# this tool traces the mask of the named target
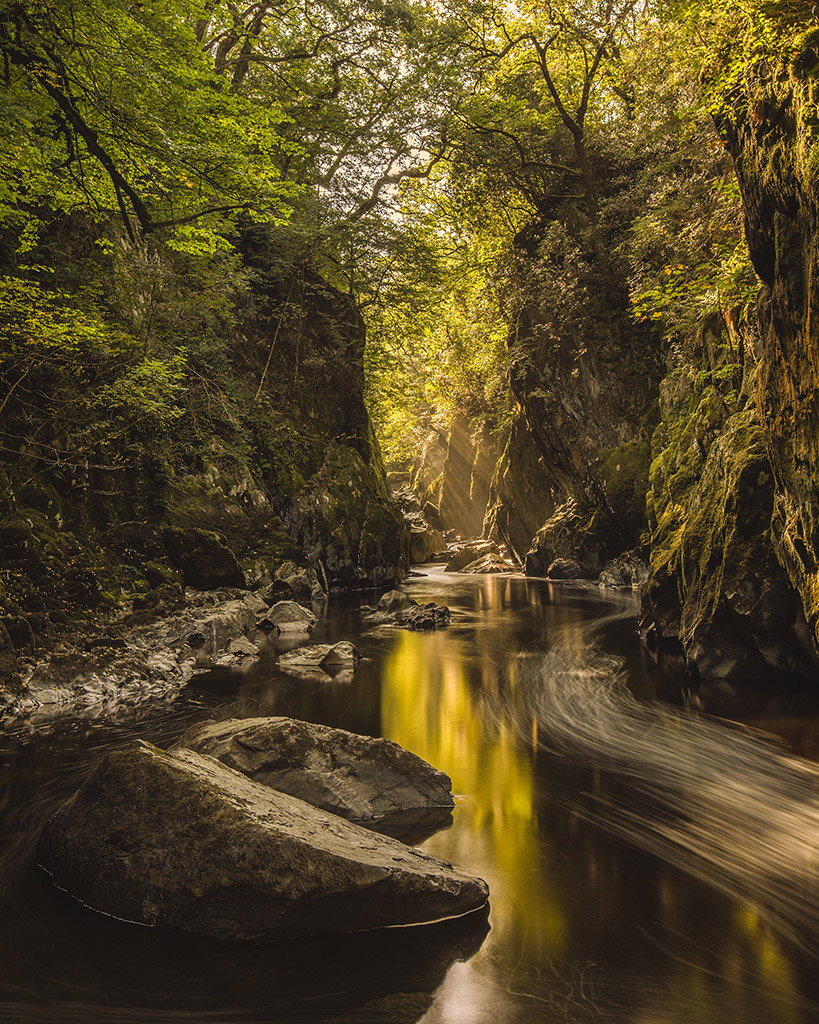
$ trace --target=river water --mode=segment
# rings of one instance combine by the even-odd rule
[[[287,678],[265,661],[248,673],[200,676],[176,699],[115,724],[71,719],[44,735],[22,727],[0,736],[0,1021],[21,1024],[204,1021],[490,1024],[604,1021],[613,1024],[811,1024],[819,1021],[819,772],[815,766],[818,708],[803,698],[737,698],[724,688],[693,696],[683,676],[657,669],[638,646],[635,597],[519,578],[449,575],[435,571],[407,583],[417,600],[449,603],[455,620],[448,629],[424,635],[368,623],[357,598],[336,599],[314,632],[315,642],[353,639],[366,658],[352,683]],[[491,911],[436,926],[235,947],[113,921],[88,910],[55,889],[33,861],[37,830],[47,815],[73,791],[103,750],[140,737],[166,745],[199,719],[285,714],[396,740],[451,775],[456,802],[452,826],[425,841],[422,848],[490,882]]]

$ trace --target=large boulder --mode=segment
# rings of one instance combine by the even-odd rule
[[[376,610],[380,613],[392,614],[405,611],[418,603],[404,592],[396,589],[393,589],[382,595],[379,599]]]
[[[58,884],[88,906],[121,919],[179,929],[221,939],[260,940],[324,932],[339,932],[436,920],[468,912],[485,904],[489,893],[485,881],[460,873],[441,861],[254,782],[211,758],[185,749],[168,753],[142,742],[106,755],[79,789],[45,825],[38,849],[39,860]]]
[[[486,540],[476,540],[465,544],[452,555],[446,567],[446,572],[459,572],[476,560],[486,555],[498,553],[498,546],[494,541]]]
[[[246,581],[232,551],[223,544],[218,534],[202,529],[169,527],[163,531],[163,539],[170,563],[182,570],[185,585],[198,589],[207,590],[223,587],[245,587]]]
[[[584,579],[589,577],[589,573],[576,561],[570,558],[555,558],[548,567],[546,575],[548,579],[555,580],[571,580]]]
[[[511,561],[500,554],[488,553],[469,563],[459,571],[464,574],[492,574],[516,572],[517,568]]]
[[[415,840],[420,833],[430,834],[449,822],[453,803],[450,777],[390,740],[357,735],[337,728],[279,717],[224,721],[195,727],[180,740],[180,745],[215,758],[254,781],[296,797],[322,809],[381,832],[401,838],[410,833]]]

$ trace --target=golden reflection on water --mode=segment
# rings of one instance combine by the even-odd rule
[[[535,768],[544,727],[536,715],[522,722],[516,692],[531,675],[531,661],[516,658],[510,580],[487,579],[475,590],[474,619],[481,628],[425,634],[400,631],[381,669],[381,733],[450,774],[456,800],[455,827],[430,839],[423,848],[489,881],[492,931],[482,950],[469,963],[453,965],[424,1024],[481,1024],[485,1021],[597,1020],[611,1010],[610,1021],[719,1024],[728,1019],[749,1024],[800,1024],[803,1004],[791,961],[754,908],[737,903],[720,920],[703,922],[704,930],[716,926],[715,949],[699,949],[690,937],[699,925],[697,907],[687,906],[688,887],[661,865],[641,883],[651,891],[664,935],[673,937],[679,926],[690,935],[666,951],[666,972],[657,977],[622,979],[629,993],[627,1004],[599,1005],[582,993],[584,972],[601,966],[577,960],[578,916],[599,912],[615,936],[619,925],[634,944],[628,893],[611,858],[603,852],[601,878],[594,842],[586,838],[577,849],[565,849],[566,833],[556,841],[548,824],[539,829]],[[526,602],[549,636],[562,639],[562,648],[582,669],[589,654],[588,638],[570,628],[579,618],[572,606],[543,602],[543,594],[527,591]],[[592,790],[602,788],[597,770],[584,783]],[[567,878],[584,889],[583,898],[566,889]],[[525,995],[527,1011],[516,1001],[519,988]],[[572,814],[565,819],[570,834],[575,824]],[[573,859],[574,875],[566,869],[566,857]]]
[[[482,874],[490,884],[493,928],[500,933],[525,932],[527,944],[549,956],[561,952],[566,936],[566,918],[559,893],[549,884],[548,844],[538,837],[531,757],[519,745],[517,731],[509,721],[486,721],[480,714],[482,694],[495,694],[502,685],[514,687],[514,674],[501,682],[499,666],[488,658],[477,658],[464,641],[439,633],[428,635],[403,632],[385,668],[382,680],[382,733],[452,776],[458,828],[435,837],[424,846],[432,853]]]

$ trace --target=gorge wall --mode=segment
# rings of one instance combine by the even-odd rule
[[[819,29],[802,34],[788,62],[758,61],[722,95],[717,125],[734,162],[745,212],[745,237],[760,284],[757,304],[725,308],[702,317],[696,327],[659,334],[634,320],[616,222],[606,223],[606,204],[595,232],[547,215],[520,235],[517,242],[522,287],[510,343],[510,382],[517,408],[490,489],[483,533],[503,539],[530,575],[546,576],[554,559],[570,559],[585,576],[595,578],[609,561],[629,551],[649,562],[649,577],[643,588],[645,635],[657,649],[681,650],[690,669],[698,675],[740,681],[815,679],[819,641],[819,318]]]
[[[382,462],[363,401],[364,326],[355,305],[306,265],[283,262],[271,232],[261,228],[247,232],[241,241],[242,287],[221,319],[216,295],[167,295],[154,314],[172,321],[164,344],[186,345],[173,388],[165,383],[159,358],[138,363],[138,377],[121,354],[95,349],[72,351],[67,359],[32,359],[22,376],[14,364],[4,363],[3,451],[0,465],[0,675],[14,677],[18,657],[34,659],[67,628],[82,631],[84,619],[122,614],[133,606],[153,615],[180,602],[184,583],[199,587],[261,585],[286,558],[314,571],[321,588],[392,584],[408,568],[409,533],[389,497]],[[105,444],[82,446],[104,407]],[[196,322],[179,322],[181,302],[196,302]],[[125,394],[117,379],[131,389],[152,387],[150,402]],[[158,379],[173,397],[159,395]],[[155,412],[162,399],[171,412]],[[87,406],[95,420],[81,421]]]

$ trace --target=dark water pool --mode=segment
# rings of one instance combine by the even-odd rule
[[[599,1021],[634,1024],[807,1024],[819,1020],[816,961],[819,950],[819,772],[791,750],[814,754],[817,716],[809,710],[794,714],[786,703],[737,705],[722,691],[708,697],[713,706],[789,736],[791,748],[773,745],[746,730],[655,699],[660,694],[683,705],[682,680],[644,660],[636,638],[634,598],[514,578],[450,576],[435,572],[410,584],[417,599],[446,602],[456,614],[452,627],[429,635],[366,625],[356,599],[336,600],[314,634],[314,640],[353,639],[367,658],[353,682],[323,683],[287,678],[265,663],[246,675],[202,676],[174,703],[117,724],[67,722],[45,737],[13,731],[0,739],[3,772],[0,805],[0,1022],[322,1021],[460,1024]],[[71,793],[102,750],[138,736],[165,744],[201,718],[285,714],[393,739],[452,775],[456,802],[453,826],[426,841],[424,849],[488,880],[492,910],[443,925],[237,948],[101,918],[55,890],[32,862],[37,829],[52,808]]]

